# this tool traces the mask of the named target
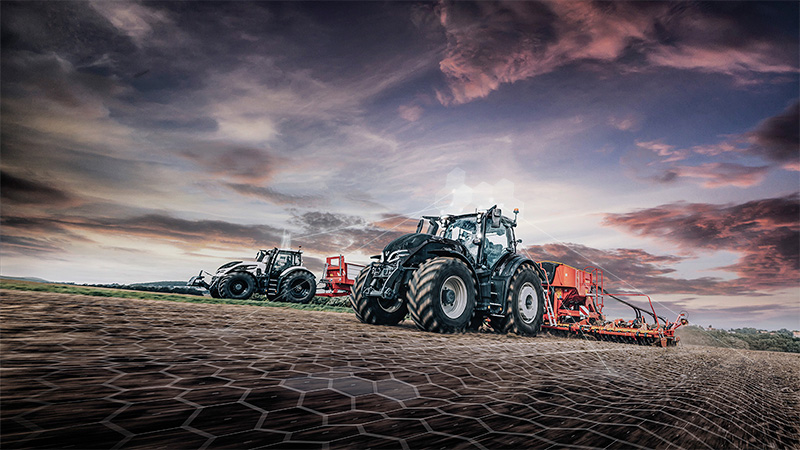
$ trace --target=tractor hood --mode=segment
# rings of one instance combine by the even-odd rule
[[[383,258],[385,262],[388,259],[390,255],[399,250],[412,250],[422,245],[427,241],[433,238],[432,235],[420,233],[414,233],[410,234],[407,234],[398,238],[386,245],[383,251]]]

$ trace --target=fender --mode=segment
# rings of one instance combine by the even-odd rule
[[[305,271],[313,277],[314,277],[314,274],[308,269],[303,266],[294,266],[287,269],[280,273],[279,278],[282,279],[290,273],[299,270]]]
[[[243,272],[255,276],[258,269],[265,266],[261,263],[240,262],[239,264],[233,265],[219,271],[217,272],[223,275],[226,275],[237,272]]]
[[[511,254],[511,256],[503,261],[497,268],[495,272],[491,277],[491,283],[493,291],[497,293],[497,302],[500,306],[499,312],[505,311],[509,283],[511,278],[519,267],[525,264],[530,266],[539,277],[542,284],[547,280],[546,275],[537,262],[517,254]]]

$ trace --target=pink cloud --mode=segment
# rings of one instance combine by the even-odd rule
[[[774,49],[768,43],[758,43],[744,48],[703,48],[687,46],[673,47],[664,46],[658,48],[648,55],[648,60],[654,65],[659,66],[727,74],[740,78],[745,82],[750,82],[748,77],[753,73],[798,73],[798,68],[776,57]]]
[[[410,122],[415,122],[420,119],[424,111],[422,107],[414,104],[408,105],[402,105],[398,107],[398,113],[400,117]]]
[[[782,75],[798,72],[796,53],[797,44],[757,23],[744,23],[752,13],[748,10],[737,16],[726,16],[724,12],[692,5],[676,9],[672,4],[659,2],[618,2],[604,3],[559,0],[547,2],[464,2],[442,1],[437,8],[441,25],[448,38],[448,45],[439,67],[447,79],[447,89],[438,91],[437,96],[442,105],[461,104],[487,96],[501,86],[547,73],[565,65],[583,61],[612,62],[631,52],[639,53],[644,67],[668,67],[678,69],[728,74],[743,82],[751,82],[760,74]],[[669,37],[669,44],[664,43],[665,36]]]
[[[609,124],[613,127],[621,131],[630,131],[636,129],[639,125],[638,121],[635,117],[631,116],[619,117],[613,116],[609,118]]]
[[[562,65],[578,59],[612,60],[617,58],[633,39],[643,38],[647,25],[647,18],[631,14],[622,6],[617,7],[617,14],[609,15],[590,3],[580,2],[557,2],[542,4],[529,2],[479,3],[462,8],[459,3],[442,2],[439,9],[440,20],[448,36],[449,43],[445,56],[440,63],[440,69],[448,78],[449,92],[438,92],[438,98],[444,104],[462,104],[488,95],[502,84],[511,83],[549,72]]]
[[[703,187],[710,188],[716,188],[730,186],[742,187],[742,188],[754,186],[759,184],[764,180],[771,166],[760,166],[754,167],[728,163],[717,163],[707,163],[696,166],[678,166],[671,169],[678,177],[695,178],[706,180],[702,184]]]
[[[651,151],[663,158],[660,162],[672,162],[685,159],[689,153],[687,150],[682,149],[676,150],[676,146],[665,144],[659,141],[652,141],[640,142],[636,142],[637,147]]]
[[[702,187],[713,188],[732,186],[745,188],[759,185],[771,169],[779,167],[791,171],[800,171],[800,103],[796,102],[780,113],[763,120],[752,130],[739,135],[730,135],[718,143],[694,146],[690,148],[684,149],[659,141],[636,142],[637,148],[651,153],[632,153],[622,161],[633,168],[637,177],[654,179],[660,182],[672,182],[680,178],[702,180]],[[742,156],[755,157],[765,161],[764,165],[752,166],[728,162]],[[692,157],[696,158],[701,156],[718,160],[694,165],[678,165],[670,164]]]
[[[785,170],[793,171],[796,171],[800,172],[800,161],[796,161],[794,162],[787,163],[782,166]]]
[[[669,266],[688,258],[671,255],[655,255],[640,249],[599,249],[572,243],[554,243],[542,245],[536,245],[526,248],[527,253],[534,259],[540,261],[550,260],[562,262],[577,268],[594,267],[600,268],[605,276],[604,288],[609,292],[618,293],[635,290],[642,290],[650,294],[671,294],[716,295],[723,291],[730,295],[753,295],[757,293],[745,283],[728,281],[715,277],[696,277],[690,279],[674,276],[676,270]]]
[[[724,250],[740,254],[740,259],[734,264],[718,268],[723,271],[735,272],[739,277],[738,284],[749,285],[751,289],[777,289],[797,286],[800,281],[800,223],[797,219],[800,215],[800,196],[796,194],[783,197],[766,199],[731,205],[719,205],[700,203],[674,203],[623,214],[607,214],[603,224],[623,229],[638,236],[643,236],[674,244],[685,252],[693,253],[699,250]]]

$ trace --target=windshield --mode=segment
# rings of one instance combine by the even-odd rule
[[[456,220],[448,226],[445,232],[444,237],[449,239],[461,241],[463,243],[471,242],[476,232],[476,222],[474,218],[465,218]]]
[[[444,234],[444,237],[450,239],[459,241],[463,243],[469,251],[473,258],[473,261],[477,259],[478,246],[473,242],[477,232],[476,217],[458,219],[449,224]]]

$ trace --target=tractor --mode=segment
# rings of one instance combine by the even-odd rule
[[[419,329],[433,332],[450,333],[478,329],[486,322],[497,331],[533,336],[538,333],[542,324],[545,296],[542,285],[548,277],[539,264],[516,253],[517,243],[514,232],[517,222],[517,209],[513,220],[502,215],[501,210],[494,206],[487,210],[461,215],[425,216],[419,221],[416,232],[402,236],[389,243],[368,267],[361,271],[355,281],[350,299],[357,317],[364,323],[383,325],[396,325],[408,314]]]
[[[302,251],[273,248],[269,250],[259,250],[254,262],[233,261],[219,267],[208,283],[204,278],[204,274],[212,275],[203,271],[189,280],[188,285],[207,288],[213,298],[249,299],[255,292],[264,295],[270,300],[282,300],[297,303],[307,303],[314,297],[316,290],[316,279],[312,272],[302,265]]]

